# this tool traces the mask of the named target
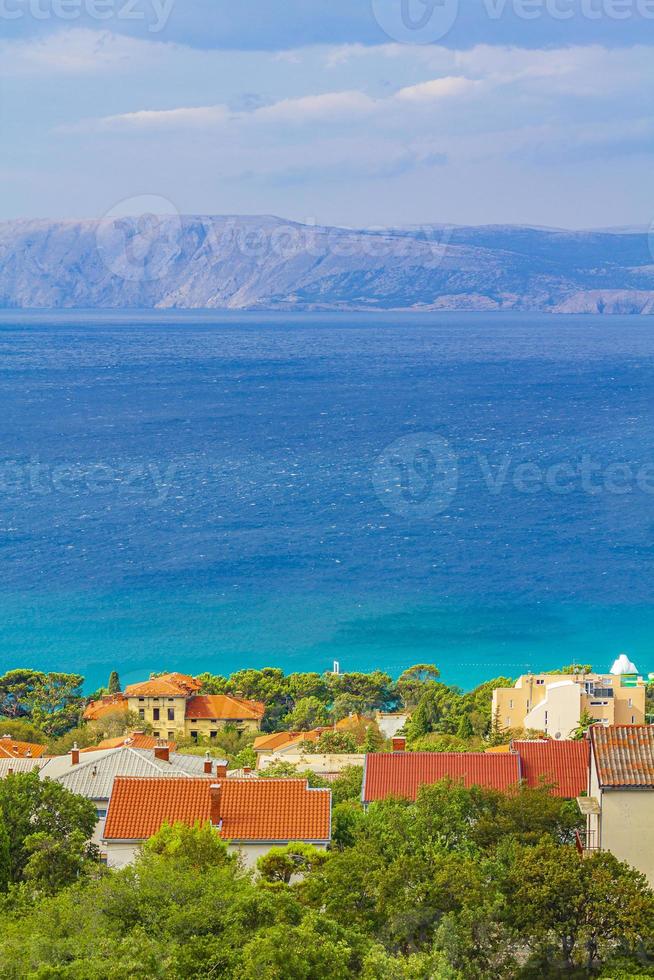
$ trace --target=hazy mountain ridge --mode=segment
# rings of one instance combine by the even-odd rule
[[[308,226],[272,217],[167,217],[139,223],[134,218],[117,221],[20,221],[0,223],[0,308],[194,308],[276,310],[510,310],[599,313],[654,313],[654,260],[647,232],[575,232],[512,226],[464,227],[426,226],[377,231]]]

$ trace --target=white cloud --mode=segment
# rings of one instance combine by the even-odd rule
[[[61,31],[41,38],[17,41],[0,41],[0,60],[3,75],[97,74],[109,71],[121,71],[128,67],[146,68],[162,52],[174,52],[178,49],[176,45],[151,41],[143,41],[112,33],[79,28]]]
[[[267,119],[275,121],[301,122],[328,119],[343,119],[367,114],[375,108],[376,101],[360,91],[342,91],[281,100],[271,105],[258,108],[252,115],[259,119]]]
[[[229,109],[223,105],[201,107],[192,107],[163,110],[144,110],[105,117],[90,124],[99,129],[157,129],[211,127],[227,122],[231,115]]]
[[[419,103],[430,102],[444,98],[463,95],[473,91],[481,82],[464,77],[448,76],[441,78],[434,79],[401,89],[396,93],[395,98],[401,101]]]

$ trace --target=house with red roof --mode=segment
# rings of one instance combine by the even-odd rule
[[[331,838],[331,790],[310,788],[305,779],[220,779],[205,777],[183,779],[117,777],[114,781],[103,837],[103,844],[109,867],[122,867],[133,861],[141,845],[156,833],[165,824],[184,823],[190,826],[210,822],[231,850],[238,852],[249,866],[272,847],[300,841],[325,849]]]
[[[37,743],[33,743],[16,740],[10,734],[5,734],[0,737],[0,759],[22,759],[39,758],[43,756],[47,747]]]
[[[654,846],[652,833],[654,826],[654,725],[621,725],[615,726],[593,725],[590,729],[590,772],[588,796],[578,798],[579,809],[587,818],[586,840],[579,845],[587,850],[607,850],[643,873],[654,887]]]
[[[369,754],[365,758],[362,797],[364,805],[393,796],[415,800],[421,787],[447,779],[461,783],[468,788],[474,786],[505,791],[519,784],[521,777],[519,756],[515,753],[491,754],[470,752],[466,753],[400,752]]]
[[[413,753],[400,750],[391,753],[371,754],[366,756],[362,794],[364,804],[394,796],[415,800],[421,787],[446,779],[461,783],[468,788],[474,785],[506,792],[522,783],[530,787],[547,786],[552,794],[572,800],[587,790],[590,750],[588,741],[513,741],[507,751],[480,753]],[[399,747],[403,749],[404,739],[395,739]]]

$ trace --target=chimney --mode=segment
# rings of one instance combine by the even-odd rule
[[[252,772],[252,771],[251,767],[243,767],[243,774],[247,776],[249,776]]]
[[[204,773],[210,775],[212,772],[212,761],[208,750],[205,755],[204,764]]]
[[[392,751],[395,753],[404,752],[406,749],[406,737],[396,736],[392,738]]]
[[[212,784],[210,788],[211,798],[211,815],[210,817],[212,825],[219,826],[221,822],[221,806],[222,788],[220,784]]]
[[[12,776],[14,773],[14,771],[12,767],[8,768],[7,773],[8,776]]]
[[[164,762],[169,762],[169,756],[170,752],[168,743],[163,740],[159,740],[154,748],[154,758]]]
[[[71,757],[71,764],[75,765],[79,764],[80,758],[80,754],[77,742],[75,742],[72,748],[70,753]]]
[[[224,763],[220,764],[216,763],[216,770],[215,774],[217,778],[227,778],[227,765]]]

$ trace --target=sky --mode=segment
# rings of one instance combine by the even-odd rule
[[[361,227],[432,223],[464,224],[515,223],[578,228],[633,226],[648,228],[654,218],[654,0],[0,0],[0,218],[98,218],[118,210],[137,213],[144,199],[159,210],[197,214],[274,214],[299,221]]]

